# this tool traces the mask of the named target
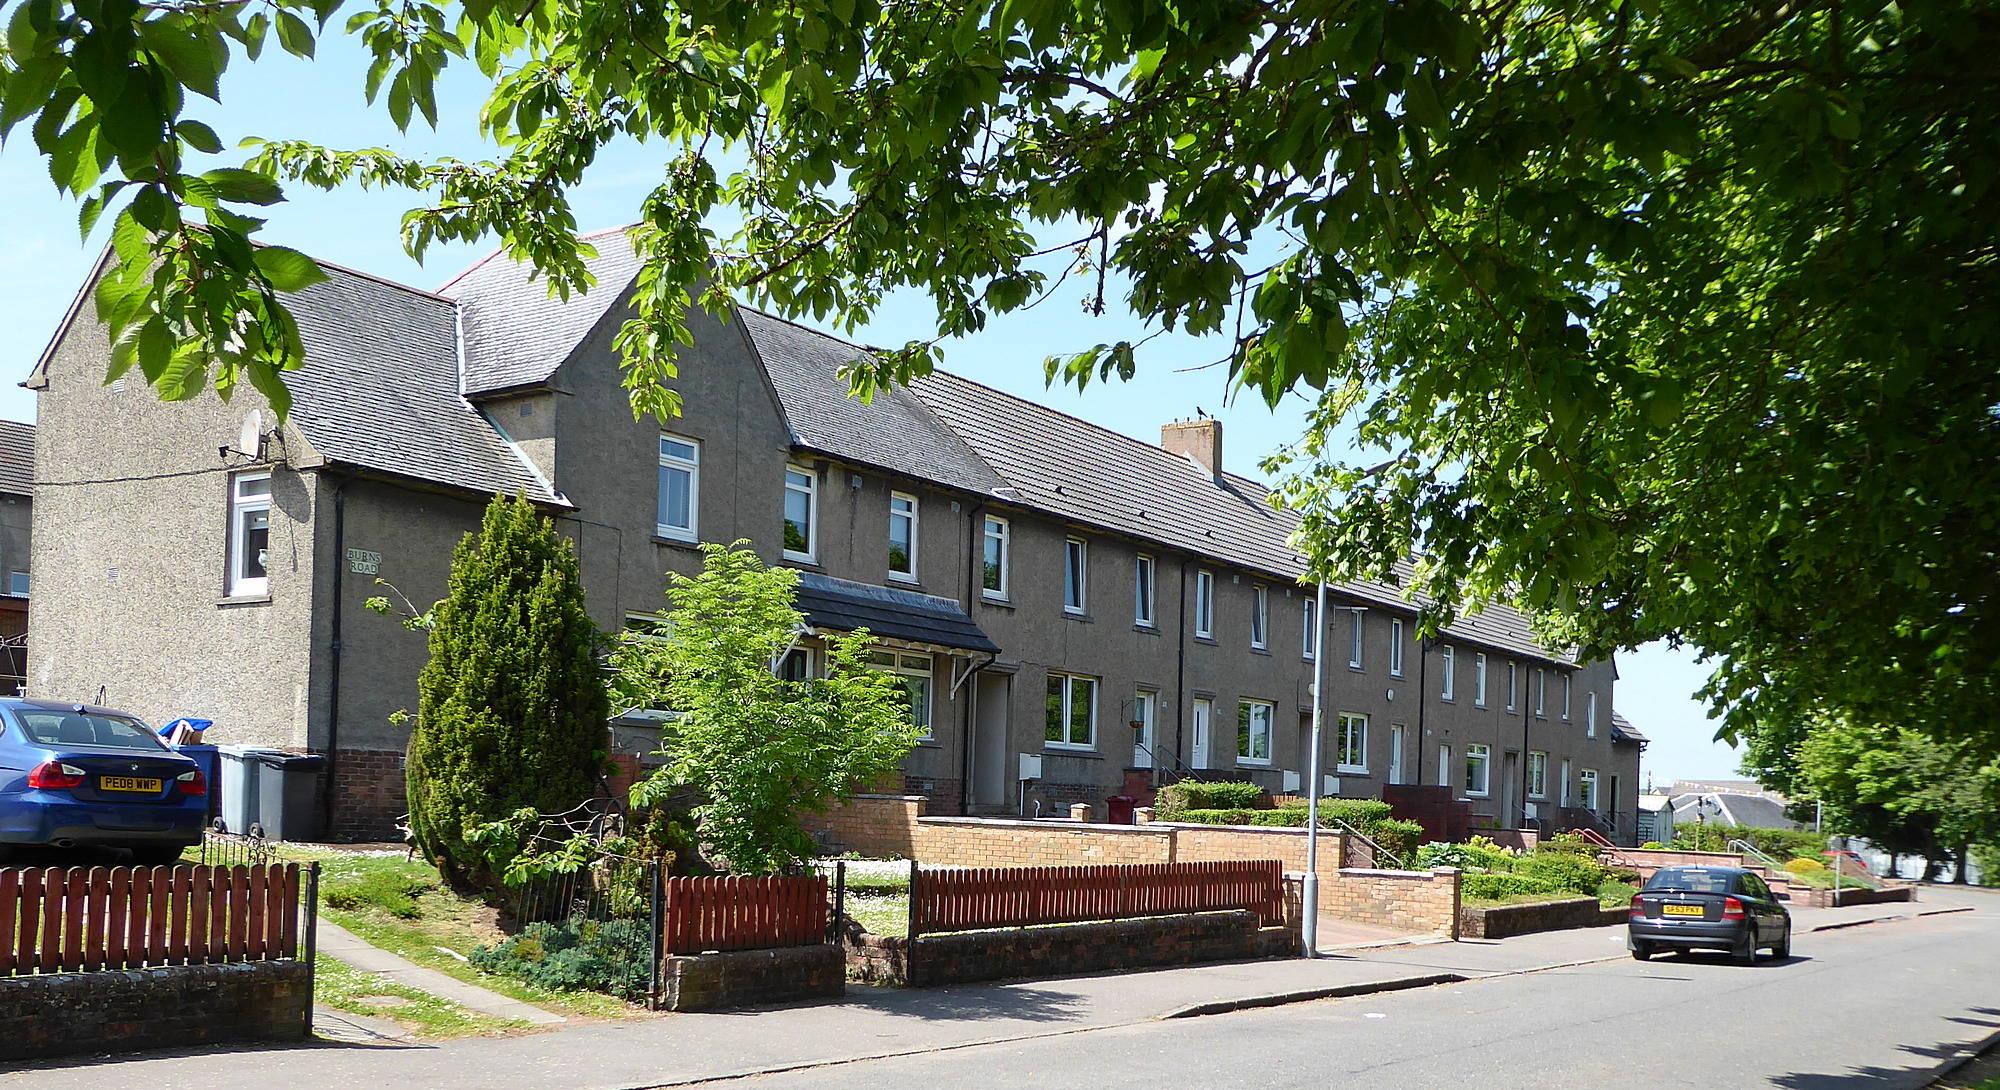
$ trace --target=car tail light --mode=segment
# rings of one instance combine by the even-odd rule
[[[1645,905],[1643,896],[1635,896],[1629,907],[1629,918],[1634,919],[1644,918],[1645,914]]]
[[[1746,918],[1745,907],[1742,901],[1732,896],[1725,899],[1722,914],[1722,918],[1726,920],[1741,920]]]
[[[28,787],[38,789],[71,789],[82,786],[88,777],[84,770],[61,762],[49,761],[33,769],[28,776]]]
[[[179,775],[176,779],[179,793],[189,796],[205,796],[208,792],[208,784],[204,774],[199,768]]]

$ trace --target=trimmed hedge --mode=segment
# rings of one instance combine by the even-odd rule
[[[1390,806],[1377,800],[1322,800],[1320,812],[1322,826],[1336,829],[1335,822],[1341,822],[1378,843],[1387,852],[1410,866],[1423,836],[1423,828],[1416,822],[1387,818]],[[1161,820],[1203,824],[1290,828],[1303,828],[1307,822],[1307,806],[1293,806],[1279,809],[1261,810],[1234,808],[1192,809],[1162,815]],[[1383,860],[1383,865],[1391,865],[1393,861]]]
[[[1608,876],[1606,868],[1592,859],[1562,851],[1548,852],[1539,851],[1521,859],[1515,873],[1546,882],[1559,890],[1583,896],[1595,896]]]
[[[1790,873],[1799,874],[1829,869],[1823,863],[1815,859],[1797,858],[1791,860],[1784,864],[1784,870]]]
[[[1564,891],[1552,883],[1538,879],[1514,874],[1484,873],[1474,873],[1461,876],[1461,899],[1466,900],[1495,900],[1514,895],[1558,893]]]
[[[1183,780],[1160,788],[1156,795],[1155,810],[1160,820],[1200,820],[1183,816],[1192,811],[1211,810],[1250,810],[1265,797],[1263,789],[1254,783],[1230,781],[1205,781]]]

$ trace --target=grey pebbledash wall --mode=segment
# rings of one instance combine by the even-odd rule
[[[135,970],[0,978],[0,1060],[20,1060],[80,1053],[123,1052],[241,1040],[304,1040],[310,1028],[311,972],[307,962],[287,961],[163,967]]]

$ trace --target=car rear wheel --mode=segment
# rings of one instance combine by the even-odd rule
[[[1757,959],[1757,951],[1754,935],[1747,931],[1743,937],[1732,951],[1732,956],[1737,965],[1755,965]]]
[[[1655,950],[1648,944],[1634,941],[1630,944],[1629,949],[1633,960],[1648,961],[1654,956]]]
[[[1781,939],[1771,947],[1774,958],[1782,959],[1790,957],[1792,933],[1789,924],[1784,931]]]

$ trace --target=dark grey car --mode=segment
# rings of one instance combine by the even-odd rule
[[[1657,871],[1634,899],[1629,913],[1628,947],[1635,959],[1646,960],[1656,953],[1672,950],[1715,949],[1731,952],[1739,964],[1754,964],[1759,950],[1767,947],[1780,959],[1789,955],[1792,932],[1790,915],[1760,876],[1750,871],[1733,867],[1671,866]]]

